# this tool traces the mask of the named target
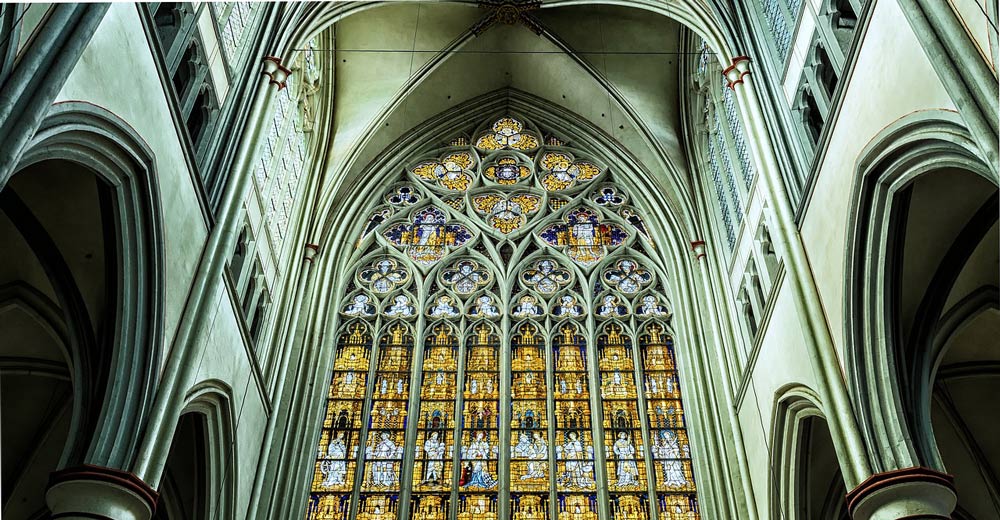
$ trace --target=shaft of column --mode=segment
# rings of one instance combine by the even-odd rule
[[[153,405],[142,446],[134,468],[135,473],[156,488],[169,452],[171,436],[182,406],[186,383],[196,369],[192,357],[194,353],[195,335],[202,327],[215,293],[222,288],[222,273],[238,234],[237,228],[240,204],[245,198],[251,185],[251,167],[262,131],[262,120],[274,92],[283,88],[291,71],[282,66],[278,58],[264,57],[262,75],[251,104],[247,127],[240,141],[219,207],[219,215],[215,226],[211,231],[203,251],[198,271],[191,287],[189,299],[179,323],[173,344],[169,352],[161,383]]]
[[[733,395],[730,390],[734,388],[730,374],[726,367],[727,359],[722,343],[718,320],[706,320],[720,347],[715,349],[720,374],[723,379],[723,392],[725,412],[732,431],[734,443],[733,449],[735,453],[743,492],[745,496],[747,520],[754,520],[758,518],[750,473],[742,431],[736,412],[736,408],[733,401]],[[708,316],[720,316],[721,314],[715,303],[712,290],[709,269],[705,252],[706,245],[704,241],[693,241],[692,250],[696,258],[698,275],[701,280],[706,305],[708,306]]]
[[[741,56],[733,59],[732,65],[725,69],[724,73],[742,108],[743,122],[748,131],[748,141],[753,150],[766,196],[774,212],[777,223],[777,232],[772,235],[778,250],[783,252],[786,268],[791,275],[788,279],[793,292],[796,308],[806,321],[804,332],[819,391],[823,398],[824,410],[841,463],[842,473],[848,488],[852,488],[871,474],[868,453],[854,414],[846,383],[821,304],[819,292],[809,266],[808,260],[781,175],[757,96],[753,89],[749,57]]]
[[[38,30],[0,90],[0,191],[6,185],[22,155],[97,29],[108,9],[108,4],[67,4],[54,4],[48,18]]]

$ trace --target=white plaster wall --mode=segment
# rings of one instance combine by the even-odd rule
[[[941,84],[896,1],[876,1],[853,75],[841,79],[848,82],[840,112],[828,124],[835,124],[823,162],[819,168],[811,199],[801,225],[801,234],[837,350],[843,351],[845,269],[848,217],[852,202],[850,198],[856,177],[855,169],[858,156],[877,134],[896,120],[918,111],[955,110],[955,106]]]
[[[105,108],[127,122],[148,145],[155,157],[155,171],[160,193],[160,201],[163,217],[164,278],[166,282],[164,300],[164,350],[168,349],[173,340],[178,320],[187,299],[189,287],[207,236],[207,231],[190,170],[185,162],[177,129],[173,123],[164,91],[139,16],[137,4],[112,4],[89,45],[58,96],[57,102],[84,101]]]

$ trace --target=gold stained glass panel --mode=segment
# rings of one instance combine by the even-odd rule
[[[550,392],[545,370],[544,343],[536,325],[529,323],[517,327],[517,333],[512,339],[511,366],[516,368],[511,373],[510,474],[510,487],[512,491],[547,491],[549,487],[549,459],[551,448],[548,436],[547,404],[546,397]],[[535,500],[526,495],[523,515],[532,515],[535,507],[528,504]]]
[[[414,500],[414,518],[437,518],[442,510],[447,514],[448,492],[452,487],[455,413],[457,353],[458,343],[450,325],[440,324],[431,327],[424,344],[420,410],[418,419],[413,472],[413,491],[439,491],[441,495],[427,495]]]
[[[353,488],[362,422],[363,404],[371,355],[372,337],[368,325],[357,323],[348,324],[338,340],[337,347],[317,454],[313,472],[310,501],[306,517],[312,519],[339,520],[347,517],[350,498],[349,491]]]
[[[524,494],[511,494],[511,520],[546,520],[549,518],[548,495]]]
[[[466,341],[466,357],[462,431],[460,442],[460,459],[458,471],[459,503],[460,519],[463,512],[470,514],[496,515],[496,491],[499,485],[499,412],[500,394],[498,369],[499,365],[499,338],[494,328],[487,323],[482,322],[472,326],[472,333]]]
[[[665,333],[663,327],[655,322],[647,325],[639,339],[643,357],[644,381],[651,395],[647,402],[647,414],[650,431],[650,454],[655,476],[655,486],[660,517],[671,520],[685,520],[698,518],[698,504],[694,494],[695,486],[690,449],[679,385],[677,381],[672,339]],[[672,397],[667,400],[660,397]]]
[[[612,495],[610,504],[611,514],[611,518],[615,520],[644,520],[648,519],[648,501],[644,495]]]

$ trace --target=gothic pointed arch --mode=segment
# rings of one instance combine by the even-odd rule
[[[997,321],[997,312],[985,311],[971,334],[955,334],[953,318],[961,313],[963,303],[996,293],[997,177],[983,160],[967,131],[952,113],[928,112],[909,115],[885,130],[860,156],[853,198],[856,210],[849,224],[845,327],[847,371],[874,466],[879,473],[917,466],[954,474],[960,510],[972,511],[974,516],[996,514],[996,504],[974,489],[1000,490],[993,473],[1000,462],[982,451],[981,444],[996,435],[975,420],[979,396],[1000,384],[992,368],[996,355],[990,352],[975,353],[969,340]],[[961,367],[983,367],[972,380]],[[978,260],[991,255],[994,261]]]
[[[53,106],[21,156],[15,175],[32,175],[36,166],[57,163],[80,169],[94,175],[104,192],[101,204],[107,208],[104,245],[109,263],[108,283],[111,290],[108,329],[97,334],[82,324],[90,319],[81,298],[70,298],[61,302],[68,327],[73,330],[71,343],[77,343],[72,364],[82,369],[74,384],[82,385],[80,430],[85,436],[69,460],[120,468],[128,467],[136,450],[137,434],[155,387],[163,341],[162,332],[163,266],[160,204],[152,151],[129,125],[101,107],[82,102],[63,102]],[[63,277],[55,286],[72,285],[72,279]]]
[[[333,373],[326,398],[305,514],[310,519],[389,518],[642,519],[699,518],[700,509],[674,348],[668,275],[677,271],[666,262],[662,215],[646,204],[657,193],[643,189],[630,163],[593,146],[594,138],[576,138],[557,124],[536,121],[528,112],[496,107],[479,118],[392,146],[394,156],[377,159],[355,189],[372,190],[364,202],[345,209],[354,213],[349,230],[329,239],[354,246],[330,265],[343,281],[332,295],[334,342],[323,346],[333,351]]]

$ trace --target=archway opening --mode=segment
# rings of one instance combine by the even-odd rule
[[[93,172],[71,161],[49,160],[32,165],[14,175],[0,194],[0,299],[0,330],[4,330],[4,341],[0,342],[2,430],[3,516],[33,518],[46,511],[44,497],[49,473],[63,466],[80,463],[90,440],[103,398],[113,333],[116,294],[115,273],[116,260],[113,236],[110,190]]]
[[[995,419],[1000,413],[1000,404],[986,397],[1000,394],[1000,350],[995,347],[1000,328],[1000,313],[997,300],[1000,281],[1000,236],[998,232],[997,186],[979,175],[959,168],[944,168],[919,176],[895,197],[896,257],[892,315],[898,352],[907,371],[900,375],[910,399],[905,403],[914,428],[919,456],[924,463],[953,475],[958,499],[957,518],[988,518],[1000,515],[1000,450],[995,441],[1000,435]]]
[[[160,498],[152,520],[194,520],[204,518],[214,518],[210,509],[207,452],[208,448],[207,421],[205,414],[191,412],[181,415],[173,440],[161,481]]]
[[[802,420],[799,427],[800,433],[796,447],[796,458],[799,462],[800,473],[795,486],[795,512],[792,518],[806,520],[850,520],[845,499],[846,491],[836,452],[826,421],[820,416],[812,416]]]

